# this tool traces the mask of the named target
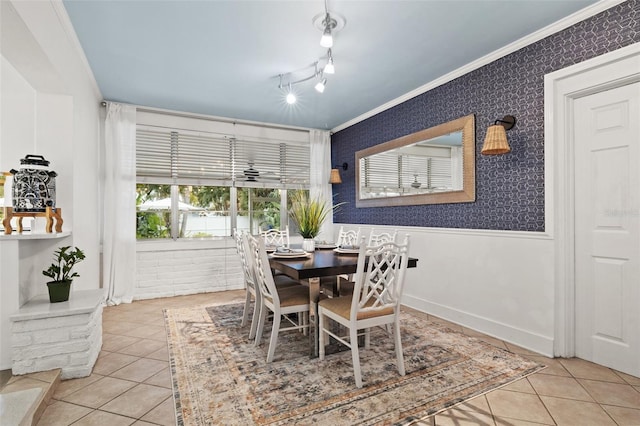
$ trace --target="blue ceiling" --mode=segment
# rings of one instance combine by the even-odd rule
[[[313,18],[324,11],[323,1],[168,1],[150,0],[136,1],[64,0],[64,4],[92,69],[104,99],[144,106],[270,123],[324,129],[334,128],[591,4],[596,0],[476,1],[328,0],[328,9],[346,18],[346,26],[336,34],[333,51],[336,73],[329,76],[325,92],[319,95],[313,88],[313,80],[293,86],[299,101],[291,106],[285,102],[285,91],[278,88],[280,75],[292,72],[294,80],[313,74],[312,64],[321,57],[321,66],[326,60],[326,49],[318,45],[321,33],[312,23]]]

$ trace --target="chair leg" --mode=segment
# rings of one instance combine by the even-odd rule
[[[395,348],[396,352],[397,364],[397,368],[400,375],[403,376],[405,375],[405,368],[403,356],[403,351],[401,341],[400,326],[399,321],[397,318],[394,325]]]
[[[302,329],[303,333],[304,336],[308,336],[309,324],[309,313],[307,312],[302,312],[301,315],[303,322],[302,320],[302,325],[306,326]]]
[[[350,328],[350,344],[352,355],[352,359],[354,371],[354,376],[357,389],[358,388],[362,388],[363,385],[361,375],[361,371],[359,359],[358,339],[357,334],[357,330],[354,326],[354,328]]]
[[[364,345],[365,349],[370,349],[370,328],[366,328],[368,329],[365,329],[365,343]]]
[[[260,310],[260,304],[258,299],[256,298],[252,317],[252,321],[249,335],[249,339],[255,339],[256,335],[256,332],[259,320]]]
[[[255,347],[259,346],[264,329],[264,325],[266,320],[267,311],[267,307],[262,304],[261,303],[258,325],[255,340]]]
[[[324,331],[324,316],[322,312],[322,308],[319,308],[319,314],[317,320],[318,324],[317,325],[318,329],[319,345],[319,359],[324,361],[325,355],[325,340],[326,334]]]
[[[244,327],[247,323],[248,318],[249,314],[249,308],[251,300],[251,293],[247,288],[246,292],[245,305],[244,303],[243,315],[241,323],[241,326]]]
[[[267,358],[267,363],[272,362],[274,355],[277,342],[280,325],[281,320],[281,316],[274,313],[271,336],[269,346]]]

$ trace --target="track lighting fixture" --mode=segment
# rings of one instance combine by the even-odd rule
[[[292,90],[292,86],[315,79],[318,79],[314,87],[317,92],[323,93],[326,87],[327,81],[326,75],[330,75],[335,73],[334,61],[331,48],[334,42],[333,37],[337,31],[341,30],[346,25],[346,20],[341,16],[337,14],[329,12],[326,0],[325,1],[325,12],[317,15],[313,19],[313,23],[316,28],[322,31],[321,46],[328,48],[326,57],[321,57],[311,65],[299,71],[280,74],[278,88],[283,89],[287,88],[286,100],[288,104],[296,104],[296,97]],[[312,74],[308,73],[312,70]]]

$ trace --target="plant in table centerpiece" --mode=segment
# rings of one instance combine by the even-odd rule
[[[49,277],[52,281],[47,282],[49,293],[50,303],[67,301],[69,297],[70,286],[74,277],[80,277],[78,273],[73,271],[74,266],[81,261],[85,259],[85,255],[83,251],[77,247],[71,248],[71,246],[64,246],[57,249],[54,253],[54,262],[50,265],[48,269],[42,271],[43,275]]]
[[[313,240],[318,234],[322,225],[330,213],[333,213],[342,203],[335,205],[329,205],[322,199],[318,197],[312,198],[304,191],[299,191],[292,196],[291,206],[289,210],[289,216],[298,229],[298,233],[303,237],[303,249],[306,251],[313,251],[315,246]]]

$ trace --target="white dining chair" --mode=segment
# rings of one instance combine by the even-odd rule
[[[260,235],[263,239],[266,247],[272,246],[275,247],[279,247],[283,246],[288,248],[290,245],[289,231],[289,227],[287,225],[284,230],[272,229],[260,231]]]
[[[378,233],[375,229],[372,229],[369,238],[367,245],[370,246],[376,246],[388,242],[395,242],[398,230],[394,230],[391,234],[391,232],[382,232]]]
[[[257,286],[261,293],[262,300],[255,342],[257,347],[260,343],[268,311],[273,313],[272,329],[267,357],[267,363],[272,362],[277,344],[279,331],[302,330],[306,333],[309,328],[309,313],[310,309],[309,290],[301,285],[284,288],[276,286],[270,266],[263,239],[258,239],[248,236],[248,241],[255,256],[254,272]],[[283,319],[291,325],[287,327],[281,326]]]
[[[234,235],[237,251],[240,258],[243,274],[245,284],[246,294],[241,323],[242,327],[246,326],[248,321],[251,302],[252,298],[254,301],[254,305],[249,335],[249,339],[255,339],[258,322],[258,317],[262,301],[261,292],[257,289],[255,275],[253,266],[254,262],[250,247],[247,242],[247,234],[234,229]],[[277,287],[284,288],[301,285],[298,281],[283,275],[274,280]]]
[[[334,278],[322,280],[321,285],[325,288],[330,289],[335,296],[345,292],[350,293],[353,288],[353,274],[343,274]],[[359,244],[361,233],[361,228],[358,227],[357,230],[345,230],[343,225],[341,226],[336,241],[337,247],[354,247]]]
[[[356,246],[360,240],[361,228],[357,228],[357,230],[345,230],[343,225],[341,226],[336,240],[336,244],[340,247],[341,246]]]
[[[409,238],[407,234],[402,244],[392,243],[391,242],[371,247],[366,246],[363,241],[360,248],[357,269],[355,276],[355,287],[352,295],[321,300],[318,305],[319,317],[319,356],[322,361],[325,357],[325,345],[328,341],[328,336],[331,336],[351,349],[355,383],[358,388],[363,387],[358,346],[358,330],[365,330],[365,349],[370,349],[370,327],[393,325],[397,369],[400,375],[404,375],[405,371],[399,321],[400,303],[408,261]],[[334,321],[349,329],[349,336],[339,336],[333,332],[328,320]]]
[[[257,318],[259,311],[259,299],[260,295],[256,292],[255,280],[254,279],[253,272],[250,268],[244,243],[243,232],[236,229],[234,229],[234,239],[235,237],[237,251],[240,258],[242,267],[246,293],[241,326],[246,326],[248,319],[250,306],[252,298],[255,300],[251,326],[249,337],[252,338],[255,336],[255,329],[257,326]]]

